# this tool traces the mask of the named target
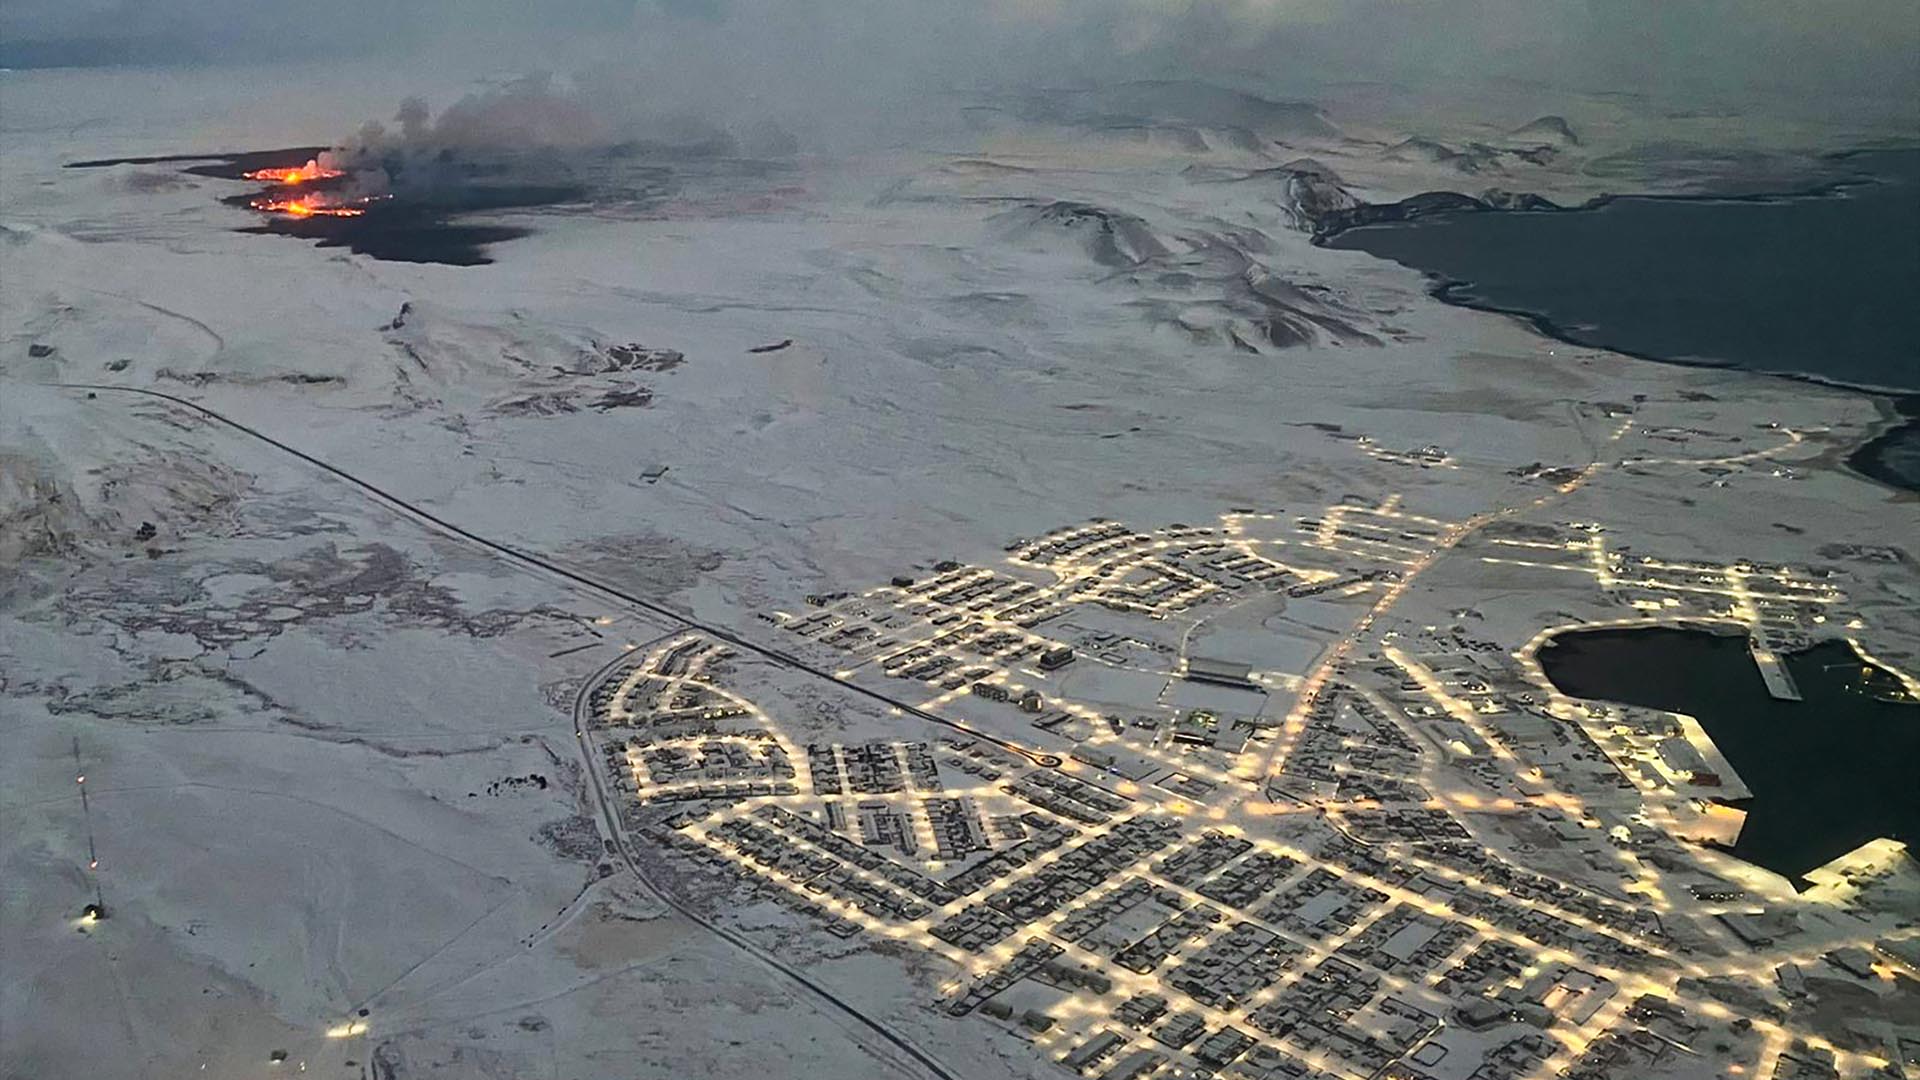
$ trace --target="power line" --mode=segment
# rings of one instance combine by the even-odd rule
[[[87,834],[88,854],[88,875],[92,880],[95,900],[90,913],[95,919],[105,917],[106,908],[98,870],[99,864],[95,830],[91,818],[90,803],[86,786],[86,771],[82,760],[79,738],[75,735],[72,741],[72,751],[75,768],[75,779],[80,791],[84,822]]]

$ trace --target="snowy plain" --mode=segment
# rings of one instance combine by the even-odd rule
[[[1667,552],[1804,561],[1823,543],[1875,544],[1920,531],[1914,502],[1843,470],[1844,453],[1885,422],[1873,398],[1736,372],[1670,367],[1545,340],[1510,320],[1440,305],[1412,270],[1311,245],[1275,167],[1311,156],[1371,201],[1491,181],[1380,153],[1403,137],[1488,138],[1546,111],[1522,100],[1470,116],[1327,106],[1337,133],[1262,131],[1251,145],[1188,120],[1122,133],[1007,117],[924,144],[784,159],[751,175],[684,165],[680,190],[649,204],[550,208],[498,217],[533,229],[480,268],[395,263],[236,230],[252,215],[217,201],[246,187],[155,165],[67,170],[78,159],[324,143],[419,88],[399,76],[235,92],[212,76],[9,72],[0,163],[0,791],[1,1020],[7,1076],[257,1076],[275,1050],[310,1073],[339,1076],[917,1076],[892,1048],[603,867],[572,728],[573,693],[625,643],[654,640],[674,626],[456,540],[281,451],[160,399],[56,384],[108,384],[186,397],[502,544],[533,551],[742,634],[809,593],[861,587],[950,558],[990,563],[1011,540],[1099,516],[1150,527],[1396,496],[1406,510],[1457,521],[1510,496],[1517,468],[1589,459],[1607,427],[1577,403],[1642,401],[1660,423],[1745,432],[1770,422],[1818,432],[1791,462],[1805,478],[1759,490],[1656,469],[1582,492],[1561,515],[1607,520]],[[945,971],[903,950],[834,949],[774,909],[736,913],[964,1076],[1034,1076],[1050,1069],[1021,1039],[928,1009]],[[1579,162],[1642,141],[1703,136],[1680,122],[1587,102],[1581,150],[1496,181],[1573,202],[1598,190]],[[1298,675],[1353,608],[1326,600],[1236,634],[1217,651]],[[1915,655],[1919,586],[1890,570],[1872,644],[1889,658]],[[1465,570],[1433,586],[1435,609],[1533,589]],[[627,342],[683,354],[663,371],[602,371],[581,364]],[[1418,471],[1359,452],[1360,434],[1397,449],[1442,445],[1460,468]],[[1540,585],[1539,600],[1488,611],[1518,640],[1569,602]],[[89,831],[97,840],[109,921],[80,928]],[[1125,216],[1135,244],[1112,252],[1100,221],[1046,213],[1063,202]],[[1274,295],[1311,316],[1284,335],[1262,331]],[[646,404],[599,409],[600,395],[638,388]],[[1679,169],[1641,177],[1649,191],[1695,179]]]

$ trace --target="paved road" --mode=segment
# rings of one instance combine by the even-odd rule
[[[782,961],[760,949],[747,938],[713,922],[681,901],[651,878],[633,854],[620,820],[618,805],[608,796],[592,732],[590,693],[619,666],[633,662],[638,652],[619,655],[584,681],[576,695],[573,710],[574,727],[596,803],[622,862],[639,882],[676,913],[757,958],[760,962],[797,982],[842,1013],[870,1029],[942,1080],[956,1080],[954,1074],[903,1036],[869,1016]]]
[[[1303,683],[1274,748],[1263,767],[1262,793],[1271,800],[1278,792],[1278,779],[1295,741],[1319,695],[1330,680],[1338,674],[1351,650],[1369,636],[1377,621],[1397,604],[1418,576],[1470,536],[1494,522],[1524,512],[1539,509],[1579,489],[1606,464],[1596,460],[1584,467],[1576,478],[1530,500],[1484,511],[1447,528],[1435,544],[1401,574],[1312,670]],[[1609,442],[1616,441],[1627,428],[1622,427]]]
[[[733,631],[558,564],[545,557],[483,536],[437,515],[347,471],[193,401],[150,389],[99,384],[59,383],[61,388],[136,394],[168,401],[272,446],[361,489],[387,505],[442,532],[486,548],[513,561],[550,573],[593,591],[703,633],[788,668],[808,674],[923,721],[956,730],[972,738],[988,741],[1046,768],[1059,768],[1064,762],[1059,756],[1040,752],[975,729],[880,691],[839,678],[836,674],[775,647],[754,642]]]
[[[774,649],[746,641],[730,631],[697,620],[681,612],[558,565],[542,557],[490,539],[444,519],[369,482],[238,421],[189,400],[149,389],[96,384],[56,384],[62,388],[135,394],[167,401],[274,447],[366,491],[380,501],[444,533],[477,544],[518,563],[539,569],[791,668],[809,673],[923,719],[962,730],[975,737],[991,738],[879,692],[844,682],[832,674]],[[607,797],[587,722],[587,694],[614,667],[630,658],[625,652],[582,684],[574,706],[575,731],[595,798],[622,862],[643,886],[676,913],[749,954],[764,965],[792,979],[835,1010],[856,1021],[911,1058],[939,1080],[959,1080],[955,1074],[902,1035],[864,1013],[792,967],[761,950],[748,939],[703,917],[657,884],[633,857],[615,808]],[[1059,765],[1059,759],[1004,744],[1041,764]]]

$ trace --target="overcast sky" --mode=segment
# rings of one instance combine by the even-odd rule
[[[1920,0],[885,0],[262,0],[7,0],[0,8],[0,59],[10,66],[217,64],[276,59],[424,55],[441,62],[474,56],[496,70],[504,63],[569,71],[569,61],[676,63],[675,79],[699,80],[704,63],[715,81],[756,69],[827,94],[860,88],[902,93],[926,81],[1065,80],[1142,75],[1272,77],[1290,84],[1317,77],[1384,80],[1420,87],[1493,78],[1535,80],[1582,91],[1620,89],[1719,104],[1769,99],[1875,97],[1920,108]]]

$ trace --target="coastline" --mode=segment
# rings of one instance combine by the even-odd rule
[[[1842,462],[1848,471],[1906,493],[1920,492],[1920,478],[1906,478],[1885,464],[1884,457],[1886,450],[1904,440],[1920,439],[1920,391],[1886,396],[1874,395],[1888,414],[1884,428],[1849,452]]]
[[[1519,321],[1544,338],[1582,348],[1598,349],[1648,362],[1678,366],[1742,372],[1756,376],[1784,379],[1871,398],[1886,416],[1886,424],[1844,453],[1839,462],[1851,474],[1903,494],[1920,494],[1920,475],[1908,476],[1887,465],[1882,456],[1889,448],[1920,435],[1920,388],[1856,383],[1811,372],[1754,368],[1734,362],[1662,355],[1608,343],[1598,334],[1583,336],[1539,311],[1500,304],[1472,294],[1473,283],[1357,248],[1342,248],[1359,251],[1420,272],[1427,282],[1427,295],[1451,306],[1504,316]],[[1311,243],[1319,248],[1345,233],[1361,229],[1395,225],[1423,218],[1475,213],[1556,214],[1592,212],[1621,201],[1764,204],[1832,197],[1851,188],[1887,182],[1879,177],[1864,175],[1838,179],[1793,192],[1738,195],[1700,194],[1601,195],[1575,206],[1559,206],[1542,199],[1510,208],[1456,193],[1430,192],[1391,204],[1369,204],[1355,209],[1386,212],[1370,219],[1349,210],[1317,220]],[[1865,153],[1920,152],[1920,147],[1888,147],[1837,151],[1823,157],[1838,162]],[[1458,200],[1432,209],[1422,209],[1440,194]]]
[[[1459,192],[1440,190],[1424,192],[1390,203],[1368,203],[1322,215],[1313,221],[1312,245],[1321,246],[1347,232],[1374,226],[1397,224],[1423,217],[1440,217],[1463,213],[1554,214],[1593,212],[1623,201],[1698,203],[1771,204],[1834,197],[1850,189],[1888,182],[1884,177],[1869,173],[1859,173],[1788,191],[1737,193],[1693,192],[1667,193],[1605,193],[1572,205],[1560,205],[1542,196],[1528,193],[1512,193],[1510,205]],[[1920,144],[1877,147],[1861,147],[1818,155],[1820,160],[1838,163],[1869,154],[1920,153]]]
[[[1808,771],[1779,764],[1793,747],[1775,742],[1801,728],[1800,710],[1843,711],[1848,741],[1878,743],[1884,731],[1907,731],[1906,712],[1920,705],[1897,689],[1900,673],[1869,657],[1845,634],[1832,630],[1778,656],[1779,666],[1797,665],[1802,683],[1815,691],[1811,703],[1781,697],[1751,681],[1730,690],[1725,679],[1683,674],[1698,664],[1727,664],[1726,676],[1751,669],[1764,680],[1765,670],[1750,652],[1751,626],[1717,620],[1688,620],[1666,624],[1654,619],[1639,625],[1597,628],[1564,628],[1547,636],[1529,656],[1535,675],[1567,698],[1682,713],[1696,723],[1692,738],[1704,740],[1719,765],[1731,770],[1733,783],[1715,789],[1714,800],[1763,817],[1756,832],[1742,827],[1734,844],[1715,845],[1731,856],[1779,875],[1803,890],[1806,871],[1781,844],[1783,820],[1803,817],[1794,801]],[[1896,683],[1891,697],[1868,693],[1866,701],[1842,693],[1822,672],[1864,668]],[[1848,833],[1861,823],[1842,811],[1844,800],[1815,802],[1817,825],[1844,845],[1840,854],[1859,845]],[[1867,831],[1900,840],[1911,826],[1898,815],[1867,821]],[[1848,772],[1814,777],[1816,788],[1830,789],[1847,782]],[[1662,659],[1681,649],[1697,646],[1708,653],[1679,662]],[[1822,651],[1845,650],[1846,663],[1819,663]],[[1610,657],[1602,675],[1592,657]],[[1729,694],[1741,704],[1727,706],[1718,699]],[[1680,648],[1654,647],[1662,638]]]
[[[1598,349],[1638,360],[1675,366],[1745,373],[1752,376],[1787,380],[1871,398],[1887,418],[1885,426],[1845,452],[1840,464],[1851,474],[1903,494],[1920,494],[1920,476],[1906,477],[1883,463],[1881,456],[1887,448],[1908,437],[1908,429],[1920,430],[1920,390],[1853,383],[1813,373],[1748,368],[1735,363],[1688,358],[1670,357],[1612,345],[1600,340],[1584,340],[1540,312],[1500,306],[1465,293],[1472,285],[1422,270],[1429,283],[1428,294],[1446,304],[1515,319],[1542,336],[1574,347]]]

